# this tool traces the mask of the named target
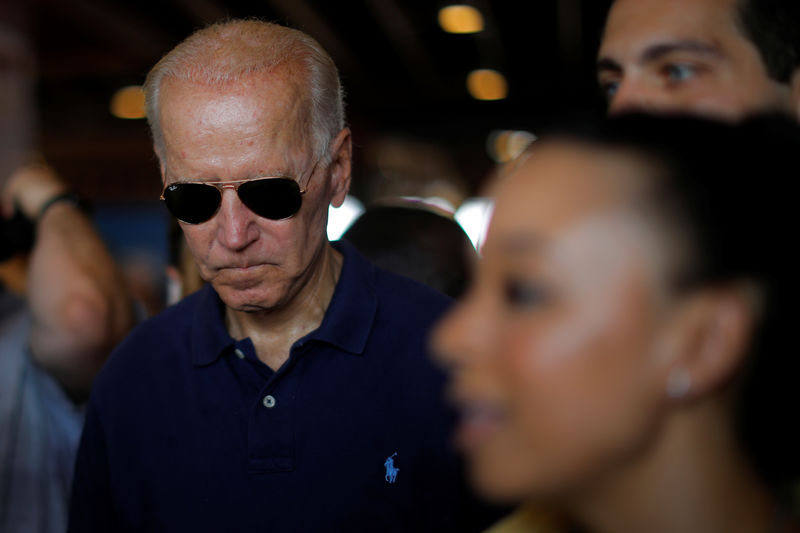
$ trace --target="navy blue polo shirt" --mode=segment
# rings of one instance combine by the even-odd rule
[[[210,285],[141,325],[118,347],[96,381],[88,408],[77,461],[70,513],[70,531],[237,531],[474,531],[486,524],[468,523],[470,512],[457,461],[449,443],[451,417],[442,399],[443,376],[430,361],[425,345],[431,326],[448,305],[449,299],[422,285],[373,267],[347,243],[334,243],[345,256],[341,276],[320,328],[294,343],[288,361],[276,372],[257,359],[250,339],[235,341],[224,327],[224,305]]]

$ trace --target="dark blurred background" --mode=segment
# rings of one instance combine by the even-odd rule
[[[160,250],[164,212],[157,199],[161,186],[144,119],[119,119],[110,112],[111,97],[122,87],[141,84],[147,71],[161,56],[196,28],[226,17],[255,17],[286,23],[316,37],[338,64],[347,95],[348,120],[354,132],[356,161],[352,193],[365,204],[389,195],[444,196],[454,205],[478,193],[496,163],[491,155],[500,131],[521,129],[534,133],[555,116],[582,107],[601,105],[594,83],[594,61],[607,0],[464,1],[482,13],[484,30],[470,34],[445,33],[438,21],[439,10],[451,3],[426,0],[249,0],[0,0],[0,103],[3,151],[37,148],[68,182],[98,205],[98,223],[119,255],[132,240],[147,240],[151,249]],[[470,70],[492,68],[506,77],[507,98],[482,102],[470,96],[465,83]]]

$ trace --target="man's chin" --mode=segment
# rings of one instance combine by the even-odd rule
[[[270,289],[266,289],[262,284],[257,284],[250,286],[240,286],[240,284],[219,284],[211,283],[225,305],[233,311],[252,313],[268,311],[272,310],[281,306],[282,298],[282,291],[278,291],[274,288]]]

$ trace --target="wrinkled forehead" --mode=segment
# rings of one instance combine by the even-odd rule
[[[200,114],[200,119],[214,118],[238,114],[240,119],[246,116],[277,123],[300,116],[301,112],[308,109],[308,92],[292,70],[286,66],[281,66],[272,71],[248,75],[217,83],[208,83],[165,76],[161,84],[159,100],[161,118],[191,118]],[[197,105],[208,105],[197,110]]]
[[[309,108],[304,90],[298,90],[297,84],[289,77],[259,75],[219,85],[211,85],[167,78],[162,83],[160,97],[160,121],[167,152],[180,153],[202,152],[208,144],[218,148],[231,144],[230,149],[238,146],[247,148],[255,142],[265,146],[290,147],[299,147],[308,134],[309,124]]]
[[[679,41],[704,42],[711,46],[719,46],[729,39],[746,39],[738,26],[739,0],[616,0],[612,5],[605,26],[601,48],[601,55],[606,54],[620,55],[624,53],[634,53],[656,43]]]

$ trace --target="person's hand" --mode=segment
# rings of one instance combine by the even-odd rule
[[[52,168],[42,163],[33,163],[19,167],[7,180],[2,193],[1,204],[3,217],[9,218],[13,215],[15,207],[21,210],[23,214],[33,221],[37,220],[45,203],[54,197],[67,191],[67,186],[58,176]]]

